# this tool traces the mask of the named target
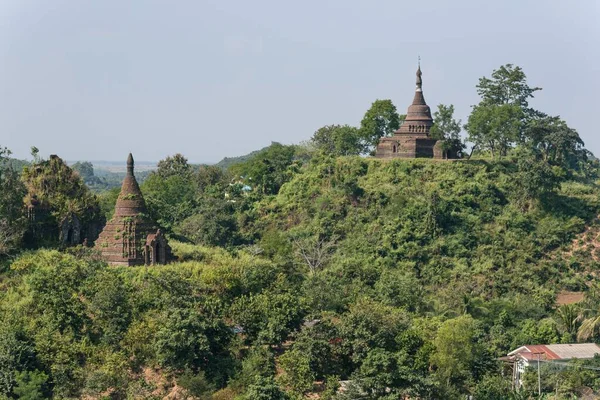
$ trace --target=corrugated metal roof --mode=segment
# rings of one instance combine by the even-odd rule
[[[529,360],[535,360],[539,357],[543,360],[563,360],[576,358],[579,359],[592,359],[596,354],[600,354],[600,347],[594,343],[582,343],[580,344],[561,344],[539,345],[530,345],[522,346],[508,354],[510,356],[518,355]]]
[[[561,359],[565,359],[578,358],[578,359],[593,358],[596,354],[600,354],[600,346],[594,343],[583,343],[579,344],[555,344],[547,345],[548,349],[558,355]]]

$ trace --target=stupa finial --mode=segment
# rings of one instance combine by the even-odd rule
[[[131,153],[129,153],[127,160],[127,175],[133,176],[134,172],[134,161],[133,157]]]
[[[420,55],[418,58],[418,68],[416,74],[417,78],[416,79],[416,91],[422,91],[422,77],[421,79],[422,73],[420,67]]]

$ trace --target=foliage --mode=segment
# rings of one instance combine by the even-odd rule
[[[490,78],[484,77],[480,78],[477,87],[477,92],[482,98],[482,103],[489,105],[496,105],[513,104],[524,110],[528,108],[528,102],[529,98],[534,98],[533,94],[542,89],[538,87],[531,87],[527,84],[525,72],[519,67],[511,64],[506,64],[493,71]]]
[[[25,229],[25,217],[22,211],[22,200],[25,194],[25,188],[19,178],[18,172],[11,166],[9,157],[11,153],[8,149],[0,147],[0,257],[6,255],[18,247]]]
[[[296,146],[287,146],[274,142],[269,147],[255,155],[246,162],[233,165],[230,169],[233,175],[241,177],[248,186],[255,187],[261,194],[276,194],[281,186],[293,176]]]
[[[197,244],[224,246],[231,245],[236,243],[236,232],[237,228],[233,213],[234,209],[232,204],[219,199],[208,199],[197,209],[196,213],[182,221],[174,230],[178,234]]]
[[[361,134],[358,128],[353,127],[346,125],[328,125],[318,129],[311,139],[317,149],[331,155],[337,156],[358,155],[363,153],[364,145],[361,141]]]
[[[440,140],[443,140],[443,149],[446,151],[450,158],[462,158],[462,154],[466,147],[460,136],[461,128],[461,120],[456,121],[454,118],[454,105],[447,106],[443,104],[439,104],[437,110],[433,113],[434,124],[431,128],[430,133],[432,138]]]
[[[16,374],[16,385],[13,391],[16,396],[20,399],[27,400],[37,400],[45,398],[45,387],[47,382],[48,376],[43,372],[35,370],[37,371],[24,371]]]
[[[157,169],[154,173],[163,179],[168,178],[172,176],[178,176],[184,178],[190,178],[192,174],[192,167],[188,164],[188,160],[182,155],[178,153],[173,156],[170,156],[158,162]]]
[[[522,111],[519,106],[512,104],[490,105],[483,102],[480,105],[474,106],[467,123],[466,128],[468,135],[468,140],[480,151],[490,150],[492,158],[506,156],[512,145],[518,141],[522,126]]]
[[[600,191],[596,183],[597,167],[575,131],[560,120],[530,109],[528,101],[536,90],[528,87],[519,68],[506,66],[478,85],[482,99],[469,119],[467,132],[476,142],[475,158],[443,162],[428,160],[382,160],[357,156],[352,128],[331,126],[318,131],[313,141],[298,146],[271,145],[224,170],[212,166],[191,167],[180,154],[167,158],[142,186],[150,211],[166,229],[177,263],[152,267],[109,267],[89,251],[31,251],[3,260],[0,280],[0,397],[41,396],[60,398],[160,398],[179,395],[215,399],[294,399],[320,396],[324,399],[462,399],[470,395],[476,399],[527,398],[538,377],[526,372],[524,392],[510,393],[510,380],[496,360],[521,345],[597,339],[599,299],[597,238]],[[570,399],[600,389],[596,376],[597,360],[587,360],[560,370],[542,367],[542,390]],[[368,113],[361,134],[370,131],[370,138],[392,132],[391,114],[392,103],[381,102]],[[460,122],[454,120],[452,106],[439,107],[433,134],[459,138]],[[556,306],[558,292],[565,290],[586,292],[582,305]],[[101,201],[103,212],[110,212],[115,197],[109,192]],[[45,164],[35,152],[35,165]]]
[[[577,131],[567,126],[566,122],[557,117],[553,117],[538,113],[535,117],[530,120],[526,128],[525,134],[528,146],[536,151],[544,161],[552,165],[560,166],[566,170],[573,169],[580,169],[588,160],[589,153],[583,147],[584,143],[578,135]]]
[[[159,225],[168,230],[172,230],[174,226],[193,215],[196,204],[196,187],[194,182],[189,174],[190,170],[183,165],[179,164],[174,164],[169,160],[163,167],[156,172],[151,173],[142,185],[141,188],[143,194],[151,216],[157,221]]]
[[[58,229],[65,222],[77,218],[81,224],[81,242],[86,238],[91,241],[95,240],[93,233],[104,220],[97,197],[87,188],[79,175],[57,156],[53,155],[47,160],[39,159],[31,165],[24,168],[22,178],[27,188],[28,193],[24,201],[27,206],[34,206],[38,215],[38,223],[43,226],[37,230],[30,226],[30,242],[39,241],[47,241],[56,243],[59,239]],[[86,236],[89,231],[93,235],[89,237]],[[40,230],[42,237],[37,236]]]
[[[94,177],[96,178],[94,174],[94,168],[92,163],[87,161],[79,162],[74,163],[71,167],[75,172],[77,172],[86,184],[91,184],[95,183]]]
[[[381,137],[389,136],[400,127],[400,117],[397,112],[395,105],[389,100],[376,100],[365,114],[360,125],[360,134],[364,147],[365,151],[369,151],[376,147]]]

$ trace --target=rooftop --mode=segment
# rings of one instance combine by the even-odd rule
[[[522,346],[509,353],[508,356],[519,356],[528,360],[537,360],[539,353],[541,360],[567,360],[576,358],[577,359],[592,359],[596,354],[600,355],[600,346],[594,343],[577,343],[575,344],[560,344],[538,345],[528,345]]]

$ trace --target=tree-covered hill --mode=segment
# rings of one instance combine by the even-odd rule
[[[353,391],[374,393],[372,398],[407,396],[426,398],[457,398],[468,392],[485,399],[492,389],[509,397],[509,380],[502,380],[497,357],[522,344],[575,341],[577,331],[570,330],[554,304],[560,290],[597,290],[596,260],[580,246],[574,253],[571,246],[600,211],[600,190],[593,182],[577,179],[564,182],[560,189],[539,199],[522,198],[520,172],[515,162],[478,160],[446,162],[426,160],[383,161],[356,157],[314,157],[274,194],[236,203],[239,244],[229,250],[172,242],[181,262],[162,267],[109,268],[89,250],[72,250],[69,255],[45,250],[21,255],[2,276],[0,302],[0,353],[1,391],[18,394],[30,385],[41,393],[62,398],[86,396],[96,399],[109,392],[113,398],[152,398],[181,390],[201,398],[225,399],[288,398],[314,392],[333,399],[337,381],[352,381],[347,393],[336,398],[352,398]],[[574,393],[582,387],[595,385],[584,377],[567,389]],[[596,310],[600,304],[599,297],[587,296],[587,306]]]
[[[224,170],[226,170],[233,165],[237,164],[242,163],[249,160],[258,154],[262,151],[269,147],[264,148],[259,150],[256,150],[244,155],[235,157],[225,157],[214,165]]]
[[[537,399],[538,374],[528,369],[519,393],[512,391],[511,370],[498,359],[521,345],[600,341],[599,223],[600,204],[599,165],[576,132],[560,119],[530,108],[528,102],[539,89],[528,86],[522,69],[508,64],[479,80],[477,88],[482,98],[464,126],[473,151],[467,157],[452,105],[439,105],[432,131],[459,160],[386,160],[367,158],[380,138],[393,132],[402,120],[391,100],[375,100],[358,127],[331,124],[318,129],[309,142],[298,145],[274,144],[228,166],[192,166],[181,153],[164,158],[140,185],[149,215],[167,235],[178,261],[163,267],[110,267],[93,248],[51,241],[30,243],[31,250],[23,249],[23,233],[36,228],[24,200],[35,206],[32,188],[51,197],[52,210],[77,211],[83,198],[93,201],[95,213],[110,217],[119,189],[91,195],[83,179],[94,176],[92,164],[48,169],[34,147],[33,162],[21,173],[8,161],[9,150],[0,147],[0,398],[185,398],[242,400],[319,398],[324,400],[391,399]],[[558,370],[550,364],[540,372],[540,389],[557,400],[577,398],[590,393],[600,396],[599,359],[573,362]]]

